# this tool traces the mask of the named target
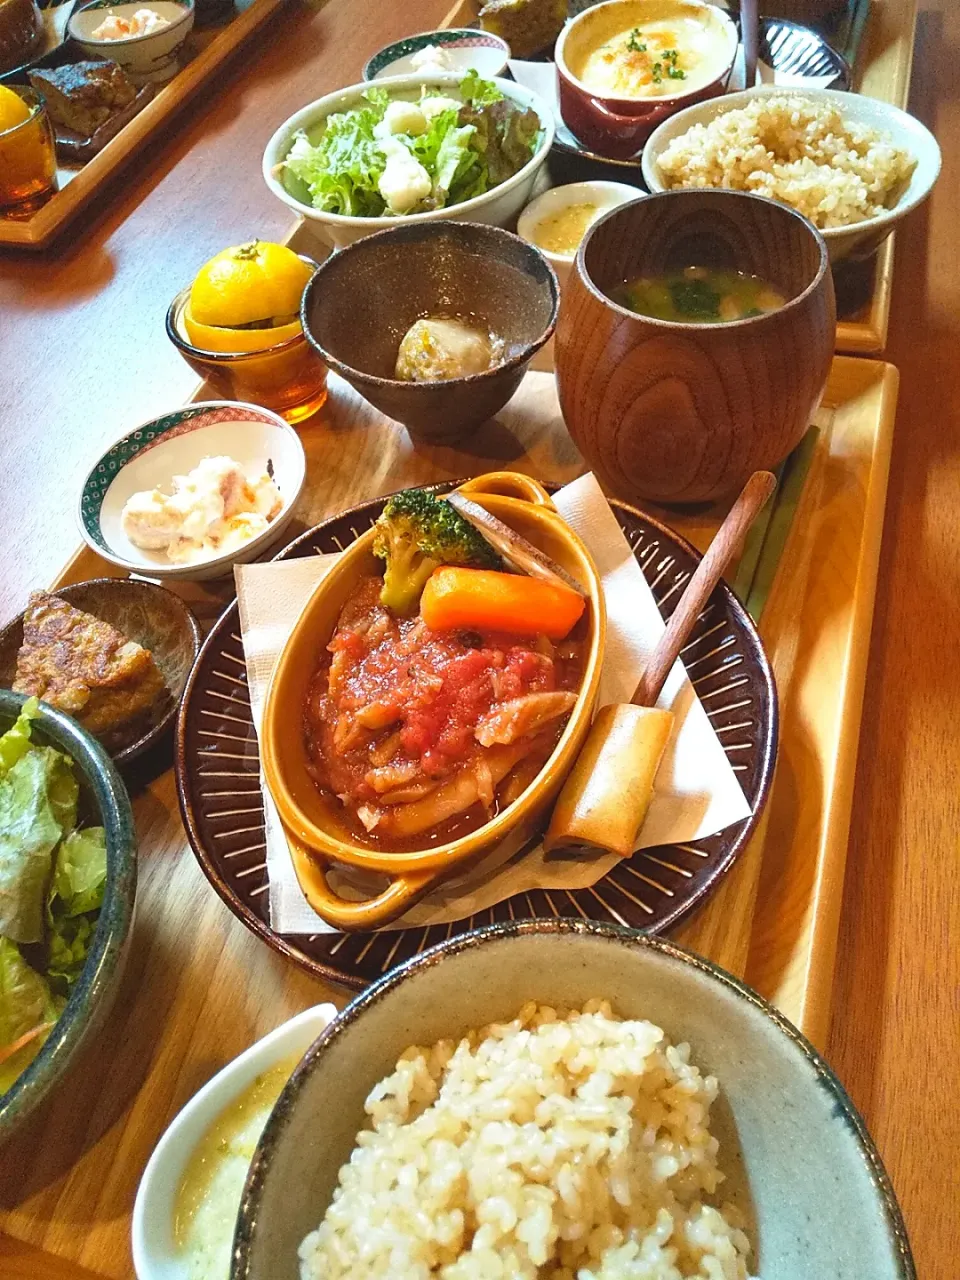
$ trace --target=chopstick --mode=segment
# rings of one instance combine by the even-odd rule
[[[783,476],[776,496],[764,541],[745,603],[748,612],[755,622],[759,623],[770,593],[783,552],[794,521],[816,451],[820,430],[813,425],[783,465]]]

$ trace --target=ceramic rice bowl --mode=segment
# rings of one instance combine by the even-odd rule
[[[689,1043],[692,1062],[720,1082],[709,1125],[720,1143],[719,1166],[727,1175],[716,1201],[736,1204],[754,1249],[748,1260],[749,1274],[776,1280],[914,1280],[915,1272],[901,1215],[878,1153],[837,1077],[803,1036],[756,993],[709,962],[669,943],[612,926],[564,919],[500,924],[441,944],[392,971],[347,1007],[310,1049],[277,1102],[254,1157],[238,1221],[231,1280],[298,1280],[298,1244],[319,1225],[364,1118],[363,1103],[373,1086],[391,1073],[402,1051],[512,1018],[527,1001],[572,1008],[602,997],[620,1017],[649,1019],[675,1044]]]
[[[308,770],[307,752],[301,725],[309,686],[344,604],[362,577],[382,572],[382,563],[372,555],[373,529],[366,531],[348,548],[318,586],[300,616],[280,656],[266,697],[261,738],[261,758],[264,777],[283,823],[299,883],[312,908],[339,930],[371,929],[393,921],[440,882],[494,852],[503,861],[520,850],[540,829],[587,735],[600,686],[606,621],[602,587],[597,568],[582,542],[557,513],[547,494],[532,479],[512,473],[493,473],[466,483],[462,490],[557,561],[580,583],[588,599],[586,653],[579,695],[557,745],[540,774],[521,796],[485,825],[457,839],[416,852],[385,852],[356,842],[338,802],[321,795]],[[329,884],[332,863],[389,877],[386,889],[361,901],[346,900]]]

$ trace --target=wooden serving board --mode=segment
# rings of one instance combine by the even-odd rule
[[[129,1220],[139,1176],[163,1128],[194,1092],[229,1059],[297,1011],[328,998],[345,1004],[346,993],[313,980],[262,945],[230,914],[202,876],[180,824],[168,746],[128,775],[140,840],[138,910],[128,971],[113,1012],[98,1040],[33,1125],[5,1150],[0,1165],[0,1274],[32,1280],[130,1280]],[[779,767],[764,821],[748,849],[707,905],[676,934],[677,939],[752,982],[822,1047],[826,1036],[857,746],[898,379],[891,365],[839,357],[834,362],[818,424],[816,453],[760,628],[780,687],[781,739]],[[498,419],[477,434],[471,451],[419,447],[337,379],[331,379],[331,400],[300,432],[308,458],[308,485],[297,511],[296,532],[360,500],[395,488],[508,466],[551,480],[566,481],[580,473],[583,464],[560,421],[553,378],[534,372]],[[716,507],[692,519],[658,512],[702,549],[724,513]],[[69,564],[56,585],[117,572],[85,548]],[[196,584],[183,592],[208,621],[222,607],[225,595]]]
[[[182,68],[172,80],[158,90],[153,98],[97,155],[81,166],[62,166],[58,168],[58,192],[29,219],[16,220],[0,216],[0,244],[35,250],[42,250],[55,239],[80,209],[109,183],[116,179],[124,166],[187,105],[229,57],[273,15],[279,11],[288,0],[236,0],[236,12],[229,20],[207,28],[194,28],[188,38]],[[69,0],[55,12],[68,12],[71,7]],[[77,60],[85,56],[78,49]]]
[[[888,0],[871,0],[854,65],[854,89],[861,93],[906,109],[908,102],[917,13],[917,0],[908,0],[894,7]],[[836,352],[861,355],[879,355],[886,345],[892,287],[895,235],[891,235],[872,258],[864,262],[845,266],[837,276],[838,318]],[[478,0],[457,0],[441,23],[441,27],[470,25],[476,21],[479,8]],[[858,34],[863,20],[862,11],[857,11],[852,20]],[[768,9],[761,5],[762,13],[777,13],[779,6],[772,2]],[[575,177],[575,161],[570,160],[571,182]]]

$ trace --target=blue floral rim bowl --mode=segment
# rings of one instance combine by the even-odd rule
[[[442,64],[425,67],[427,71],[439,69],[463,74],[472,69],[485,79],[504,75],[510,56],[510,46],[497,35],[472,28],[451,28],[414,34],[385,46],[370,58],[363,68],[362,77],[365,82],[414,73],[421,69],[418,58],[426,48],[441,49]]]
[[[89,815],[89,825],[103,825],[106,834],[107,874],[104,896],[93,940],[84,968],[39,1054],[0,1098],[0,1143],[9,1138],[60,1083],[78,1052],[97,1032],[105,1020],[121,979],[134,912],[137,871],[135,828],[129,797],[117,770],[99,744],[69,717],[41,703],[39,717],[32,724],[32,740],[61,750],[73,760],[80,784],[80,812]],[[7,690],[0,690],[0,734],[14,723],[26,698]]]
[[[739,1209],[752,1248],[746,1262],[750,1274],[784,1280],[916,1280],[902,1216],[877,1151],[841,1083],[809,1042],[761,996],[713,964],[673,944],[612,925],[552,918],[495,925],[444,943],[396,968],[352,1002],[313,1044],[283,1091],[262,1134],[247,1180],[234,1239],[231,1280],[297,1280],[299,1242],[319,1225],[364,1120],[364,1101],[374,1085],[388,1077],[405,1048],[462,1036],[469,1029],[512,1019],[526,1002],[573,1009],[601,997],[623,1018],[649,1019],[676,1045],[689,1044],[691,1062],[718,1080],[719,1094],[710,1113],[710,1129],[719,1142],[718,1164],[725,1177],[716,1203],[732,1202]]]

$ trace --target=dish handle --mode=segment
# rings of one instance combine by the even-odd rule
[[[513,498],[555,511],[555,505],[547,492],[539,482],[526,474],[510,471],[496,471],[479,476],[467,481],[458,487],[457,491],[466,495],[489,495]]]
[[[359,901],[342,898],[331,886],[328,879],[329,863],[318,854],[309,852],[287,829],[286,835],[299,884],[310,905],[327,923],[344,932],[370,931],[395,921],[435,885],[437,878],[435,874],[410,874],[395,877],[379,895]]]

